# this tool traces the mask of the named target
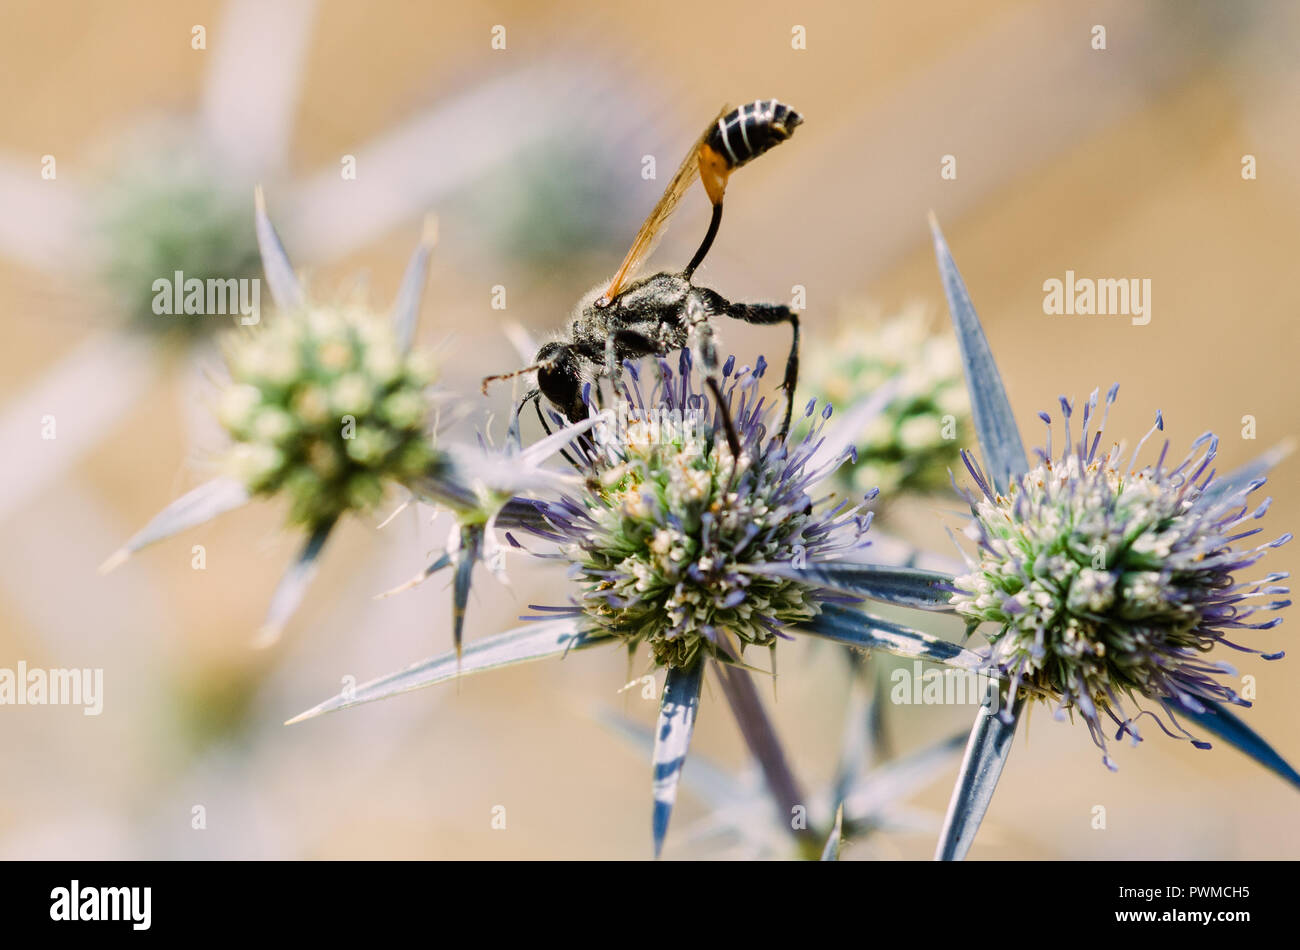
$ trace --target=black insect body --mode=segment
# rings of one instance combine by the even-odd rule
[[[783,305],[760,303],[732,303],[713,290],[691,284],[682,275],[663,273],[635,282],[609,304],[599,307],[600,289],[594,290],[579,305],[563,341],[543,344],[536,357],[539,392],[571,420],[585,418],[587,410],[583,400],[584,385],[610,373],[606,369],[646,356],[660,356],[689,346],[699,351],[705,371],[710,374],[718,368],[711,321],[720,315],[754,324],[790,323],[793,333],[793,343],[782,386],[792,395],[797,378],[799,326],[796,314]],[[782,432],[789,426],[789,406]]]
[[[711,380],[717,367],[711,320],[723,316],[753,324],[789,323],[793,338],[782,384],[788,399],[781,434],[788,432],[798,368],[799,322],[793,310],[780,304],[730,302],[715,291],[693,285],[690,278],[710,248],[720,224],[723,196],[730,173],[785,140],[802,120],[800,114],[774,99],[757,101],[729,112],[724,109],[691,148],[657,205],[642,226],[622,266],[608,285],[594,290],[580,301],[562,338],[542,345],[532,365],[513,373],[485,378],[484,391],[489,382],[536,371],[539,388],[528,393],[522,402],[533,401],[545,426],[538,402],[542,395],[573,422],[586,417],[588,411],[582,395],[586,385],[616,374],[623,361],[667,353],[690,346],[696,349]],[[633,279],[664,229],[664,224],[697,174],[714,206],[709,231],[683,274],[661,273],[638,281]]]

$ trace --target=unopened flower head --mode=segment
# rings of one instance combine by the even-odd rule
[[[404,354],[387,320],[361,309],[312,306],[279,314],[249,333],[236,335],[227,349],[231,381],[220,399],[219,417],[236,442],[228,459],[231,470],[253,493],[288,495],[292,521],[308,525],[324,524],[349,509],[366,509],[381,500],[384,480],[406,483],[426,475],[438,457],[426,430],[428,410],[424,390],[433,380],[433,368],[421,354]]]
[[[1167,441],[1153,464],[1136,467],[1143,445],[1164,423],[1160,416],[1126,463],[1117,444],[1105,455],[1097,454],[1106,420],[1091,434],[1099,394],[1094,391],[1085,409],[1077,443],[1070,437],[1071,404],[1062,398],[1067,444],[1058,458],[1052,458],[1050,415],[1039,413],[1048,428],[1048,446],[1039,452],[1039,464],[1012,484],[1007,494],[998,494],[972,459],[965,459],[980,493],[970,497],[974,520],[968,533],[979,542],[972,571],[956,580],[952,604],[969,622],[996,624],[990,636],[994,661],[1010,678],[1010,688],[1081,713],[1110,768],[1101,721],[1103,713],[1117,726],[1116,736],[1141,737],[1123,702],[1144,698],[1200,711],[1200,699],[1250,705],[1218,677],[1235,673],[1228,665],[1208,660],[1204,653],[1219,645],[1259,654],[1229,638],[1240,630],[1269,629],[1281,618],[1251,622],[1256,612],[1288,606],[1287,600],[1258,600],[1288,593],[1276,584],[1285,573],[1244,580],[1238,577],[1291,535],[1261,544],[1238,544],[1263,530],[1250,523],[1266,514],[1269,499],[1255,506],[1246,499],[1265,482],[1262,478],[1240,485],[1215,482],[1216,437],[1203,434],[1179,463],[1170,464]],[[1107,413],[1117,393],[1117,385],[1105,397]]]
[[[683,350],[676,375],[664,359],[651,364],[650,392],[643,395],[641,373],[627,363],[616,423],[601,424],[575,448],[589,488],[586,493],[543,506],[551,529],[537,532],[559,544],[584,592],[571,612],[583,615],[593,626],[635,644],[645,641],[659,665],[688,667],[703,655],[735,661],[745,645],[774,646],[783,626],[812,618],[832,595],[815,586],[763,572],[765,566],[790,562],[796,567],[865,546],[869,518],[847,502],[834,505],[816,489],[853,451],[824,451],[823,427],[830,416],[829,405],[801,440],[782,440],[769,429],[774,409],[757,392],[766,362],[734,371],[734,358],[726,360],[720,379],[721,407],[694,372],[689,350]]]
[[[858,492],[877,486],[887,499],[901,493],[928,493],[948,487],[948,471],[958,463],[961,444],[969,433],[969,405],[962,377],[959,349],[954,336],[932,333],[923,307],[910,307],[883,321],[867,307],[850,307],[840,332],[809,351],[804,374],[818,396],[838,405],[852,404],[897,378],[899,390],[857,439],[858,464],[841,468],[836,477],[843,487]]]

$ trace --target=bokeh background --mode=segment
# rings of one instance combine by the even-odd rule
[[[347,524],[283,642],[268,651],[250,647],[276,579],[297,545],[275,504],[255,505],[144,552],[106,578],[96,565],[168,501],[201,480],[217,441],[205,408],[212,339],[139,316],[132,225],[110,210],[144,192],[183,237],[207,207],[174,181],[214,181],[234,223],[212,240],[251,237],[251,184],[261,181],[290,254],[320,293],[363,293],[387,307],[428,210],[442,221],[418,338],[443,354],[444,378],[470,413],[505,409],[505,394],[482,401],[476,379],[518,365],[506,321],[539,336],[561,325],[577,297],[612,271],[685,147],[722,102],[777,95],[807,118],[794,140],[733,178],[722,233],[699,279],[733,298],[787,300],[795,283],[807,287],[806,337],[829,333],[845,300],[865,297],[887,311],[917,300],[943,315],[925,215],[936,210],[967,280],[1027,434],[1038,408],[1120,381],[1110,432],[1137,438],[1160,407],[1177,446],[1213,428],[1228,467],[1297,432],[1295,252],[1300,243],[1300,7],[1291,2],[1105,2],[651,3],[54,2],[6,0],[0,35],[0,666],[103,667],[104,714],[57,707],[0,707],[0,855],[5,857],[642,858],[649,854],[650,772],[647,753],[601,724],[602,709],[649,723],[654,704],[630,689],[621,652],[597,652],[495,673],[285,729],[283,720],[336,692],[347,674],[362,681],[448,647],[448,593],[439,579],[401,597],[371,598],[413,574],[447,530],[424,511]],[[1295,790],[1226,746],[1206,753],[1154,734],[1109,774],[1083,728],[1036,714],[1018,741],[973,858],[1300,857]],[[783,648],[776,722],[807,785],[828,780],[839,741],[848,673],[831,649]],[[1042,282],[1070,269],[1082,276],[1151,278],[1152,321],[1043,315]],[[1250,722],[1293,761],[1300,759],[1296,662],[1229,657],[1259,682]],[[518,561],[509,588],[480,577],[470,614],[470,638],[506,629],[529,602],[554,597],[554,577]],[[706,696],[692,756],[743,771],[746,754],[717,690]],[[892,740],[902,750],[967,727],[971,708],[892,709]],[[905,535],[943,552],[954,502],[940,498],[890,515]],[[655,263],[680,268],[708,218],[699,189],[686,198]],[[847,858],[928,858],[934,833],[878,833],[846,849]],[[1300,521],[1295,459],[1275,471],[1274,534]],[[784,331],[724,327],[729,350],[783,354]],[[956,759],[909,803],[937,821],[948,800]],[[674,831],[705,815],[705,803],[683,791]],[[670,833],[667,857],[710,855],[684,841]],[[1256,641],[1280,650],[1292,636],[1287,624]],[[1273,570],[1296,567],[1294,544],[1273,556]],[[659,181],[642,180],[642,156],[656,156]],[[956,180],[939,177],[944,154],[957,156]],[[507,311],[491,309],[492,286],[507,288]],[[44,415],[57,416],[57,439],[40,439]],[[1242,180],[1243,155],[1256,156],[1258,179]],[[192,545],[206,546],[207,570],[192,569]],[[1107,49],[1091,48],[1093,25],[1107,27]],[[344,155],[356,156],[356,180],[339,175]],[[506,50],[491,49],[493,26],[506,27]],[[490,827],[495,805],[507,807],[506,830]],[[57,179],[41,179],[44,155],[56,158]],[[1244,415],[1256,418],[1257,439],[1241,439]],[[791,49],[794,26],[806,28],[807,49]],[[1092,828],[1093,806],[1106,807],[1107,829]],[[191,48],[194,25],[206,27],[206,49]],[[206,830],[191,828],[195,805],[206,809]]]

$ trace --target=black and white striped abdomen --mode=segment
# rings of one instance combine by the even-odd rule
[[[721,156],[732,170],[742,166],[791,136],[794,130],[802,121],[802,115],[774,98],[748,103],[720,118],[705,143]]]

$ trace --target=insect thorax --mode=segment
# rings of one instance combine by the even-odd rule
[[[678,274],[661,273],[634,283],[605,307],[596,305],[602,295],[599,288],[586,295],[576,308],[569,329],[569,338],[574,344],[604,347],[605,340],[622,331],[628,331],[653,343],[658,353],[662,354],[685,345],[687,341],[685,313],[687,298],[694,288]]]

